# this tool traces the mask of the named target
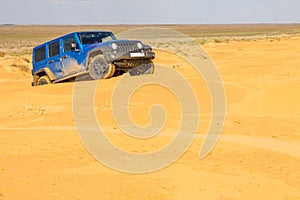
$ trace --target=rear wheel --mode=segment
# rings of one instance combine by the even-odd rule
[[[52,83],[51,82],[48,76],[47,75],[43,75],[45,76],[41,76],[38,80],[37,83],[37,85],[44,85]]]
[[[103,55],[97,55],[99,56],[95,56],[90,62],[89,67],[89,73],[91,77],[91,78],[96,79],[106,79],[112,77],[115,71],[115,66],[106,62]]]

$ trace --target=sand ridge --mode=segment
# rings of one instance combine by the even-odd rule
[[[0,120],[0,145],[1,149],[0,162],[0,199],[162,199],[225,199],[300,199],[300,147],[300,107],[299,103],[300,79],[300,38],[295,37],[278,40],[239,41],[226,43],[209,43],[203,46],[216,64],[224,82],[227,100],[226,122],[220,140],[214,150],[203,160],[199,160],[199,151],[209,124],[211,108],[209,94],[203,81],[184,60],[168,53],[157,51],[157,62],[171,67],[187,77],[195,92],[201,107],[200,125],[195,141],[185,154],[171,166],[154,173],[138,175],[121,173],[108,168],[95,160],[86,150],[82,144],[75,129],[72,108],[72,98],[74,83],[65,83],[31,88],[31,79],[30,72],[23,73],[11,67],[13,58],[8,57],[0,58],[0,69],[6,69],[0,76],[1,105]],[[128,105],[133,119],[137,124],[146,125],[150,119],[148,115],[149,107],[155,103],[163,104],[168,114],[166,125],[161,135],[143,141],[131,138],[123,134],[115,124],[111,111],[111,97],[114,87],[121,77],[117,77],[107,80],[100,80],[97,88],[95,110],[98,120],[107,136],[113,143],[126,150],[138,153],[150,152],[170,142],[178,129],[180,118],[178,103],[170,93],[163,88],[156,86],[145,87],[135,94]],[[20,65],[27,61],[20,59]]]

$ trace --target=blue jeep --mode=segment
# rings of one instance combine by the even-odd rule
[[[132,75],[152,74],[154,70],[154,65],[152,60],[156,57],[150,45],[144,45],[141,41],[127,40],[117,40],[112,32],[102,31],[90,31],[88,32],[76,32],[63,36],[40,45],[34,48],[32,58],[33,67],[32,71],[33,79],[32,85],[34,86],[60,82],[75,79],[75,77],[83,77],[95,79],[105,79],[128,72]]]

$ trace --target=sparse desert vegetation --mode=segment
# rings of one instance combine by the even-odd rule
[[[194,39],[198,43],[202,45],[210,43],[225,43],[237,41],[253,41],[261,39],[278,40],[292,36],[300,35],[300,24],[255,24],[253,25],[101,25],[69,26],[46,26],[42,25],[38,26],[32,26],[4,25],[0,26],[0,66],[9,67],[20,68],[21,71],[28,72],[30,68],[31,56],[32,48],[37,45],[48,40],[73,31],[86,30],[110,30],[117,33],[133,29],[154,27],[155,28],[167,28],[181,32]],[[159,48],[161,47],[166,48],[166,46],[171,47],[168,44],[151,42],[149,43]],[[13,59],[18,61],[20,57],[25,58],[29,61],[22,63],[14,63]],[[12,64],[7,65],[3,58],[9,56],[6,60],[12,60]],[[177,47],[175,47],[170,50],[177,49]]]
[[[7,54],[5,52],[0,52],[0,57],[3,57]]]

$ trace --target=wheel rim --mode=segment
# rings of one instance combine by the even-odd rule
[[[106,74],[108,70],[108,66],[107,63],[102,60],[99,60],[95,62],[91,67],[92,73],[94,76],[94,78],[101,78]]]

